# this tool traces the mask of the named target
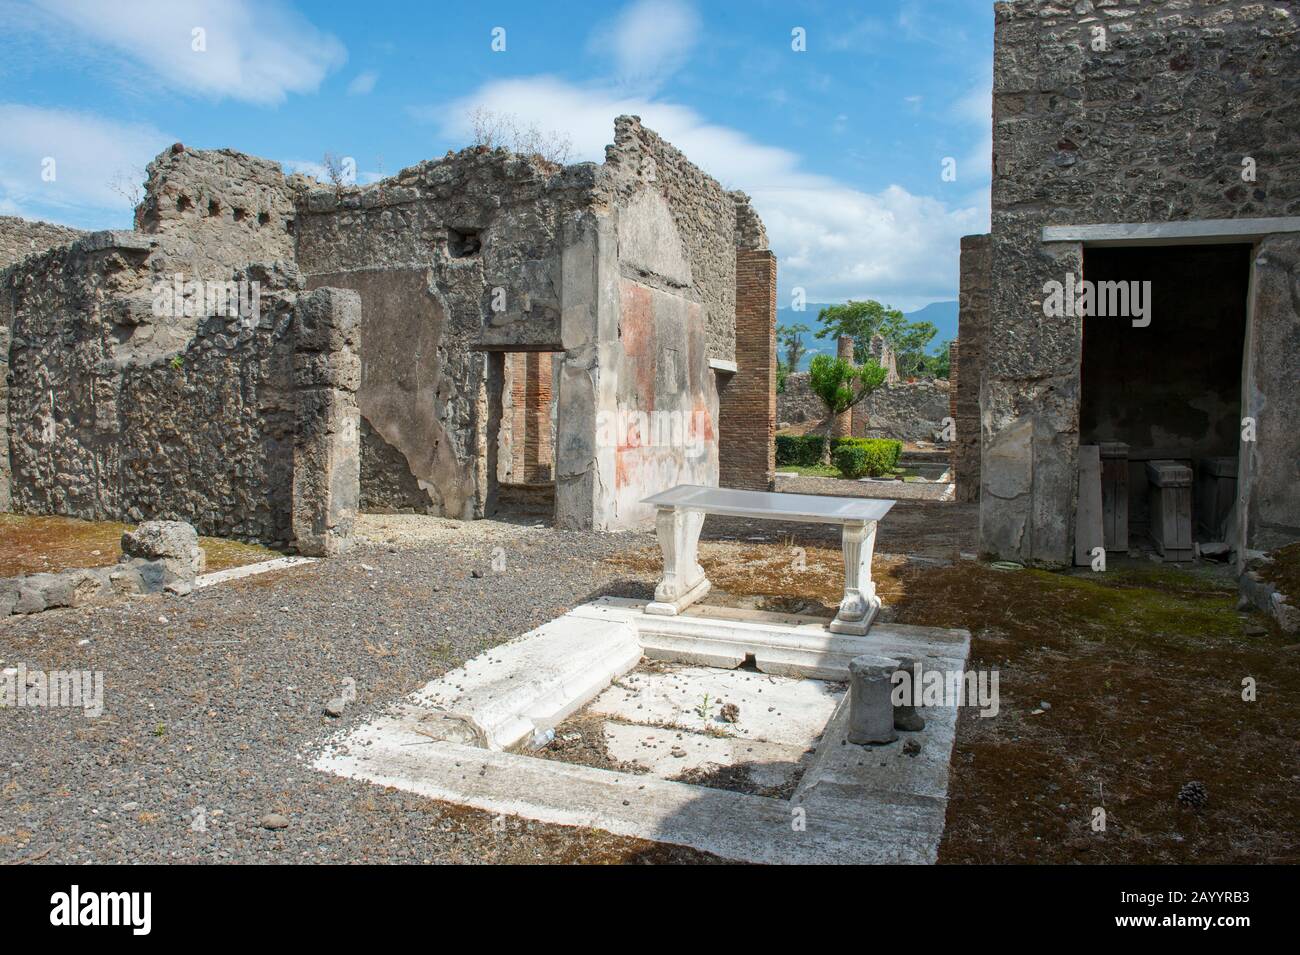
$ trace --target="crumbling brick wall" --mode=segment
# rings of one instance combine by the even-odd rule
[[[720,482],[721,486],[760,490],[772,490],[775,471],[775,433],[777,400],[775,384],[777,264],[774,254],[765,248],[740,248],[736,253],[736,372],[724,386],[720,402]],[[744,241],[765,241],[765,237],[751,234]]]
[[[989,322],[990,254],[990,236],[974,235],[961,238],[958,338],[951,353],[952,415],[955,427],[955,440],[952,451],[956,501],[973,502],[979,499],[980,475],[980,387]]]
[[[1019,0],[995,4],[990,328],[985,351],[982,393],[981,550],[1011,559],[1054,565],[1071,561],[1077,478],[1081,323],[1077,316],[1045,317],[1042,305],[1044,283],[1082,274],[1082,246],[1077,242],[1043,243],[1043,226],[1296,216],[1300,211],[1300,113],[1291,106],[1300,100],[1300,15],[1293,4],[1269,0],[1228,0],[1218,3],[1137,3],[1101,0],[1064,4]],[[1294,502],[1294,442],[1265,448],[1255,487],[1264,499]],[[1293,304],[1271,315],[1250,318],[1276,343],[1296,321]],[[1256,381],[1258,394],[1294,394],[1284,380]],[[1269,401],[1263,416],[1295,417],[1293,401]],[[1254,182],[1242,177],[1247,158],[1254,166]],[[1282,524],[1285,507],[1267,519]]]

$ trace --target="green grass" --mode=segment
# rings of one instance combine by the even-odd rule
[[[845,479],[839,470],[833,466],[819,465],[810,466],[790,465],[784,465],[776,468],[777,472],[798,474],[802,476],[835,478],[836,479]],[[881,476],[883,478],[904,476],[905,472],[897,470]]]

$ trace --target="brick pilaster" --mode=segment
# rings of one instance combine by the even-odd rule
[[[777,265],[775,256],[770,250],[738,250],[736,254],[736,372],[720,391],[719,479],[721,486],[760,490],[773,489],[775,467],[776,383],[776,291]]]

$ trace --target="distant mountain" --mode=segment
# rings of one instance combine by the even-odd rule
[[[836,344],[828,338],[817,339],[814,333],[821,328],[816,320],[821,309],[835,303],[807,303],[804,312],[794,312],[788,308],[779,308],[777,314],[777,329],[801,323],[813,329],[804,338],[808,350],[803,357],[797,370],[805,371],[814,355],[819,353],[834,354]],[[930,304],[916,311],[903,313],[911,321],[929,321],[938,329],[930,350],[936,354],[942,344],[957,337],[958,325],[958,301],[943,301]]]

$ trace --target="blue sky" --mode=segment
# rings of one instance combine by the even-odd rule
[[[353,157],[362,182],[470,143],[470,114],[479,107],[570,141],[570,160],[601,160],[618,113],[636,113],[723,183],[752,194],[779,256],[782,305],[798,286],[814,303],[870,296],[908,310],[956,296],[958,238],[988,228],[992,5],[988,0],[865,0],[856,4],[647,0],[625,3],[289,3],[264,0],[0,0],[0,212],[90,228],[129,226],[129,185],[152,157],[175,140],[200,148],[232,147],[317,174],[324,153]],[[503,28],[505,50],[493,51],[493,29]],[[942,178],[945,157],[955,161],[955,180]],[[793,50],[795,28],[804,30],[806,50]],[[55,159],[53,182],[41,173]]]

